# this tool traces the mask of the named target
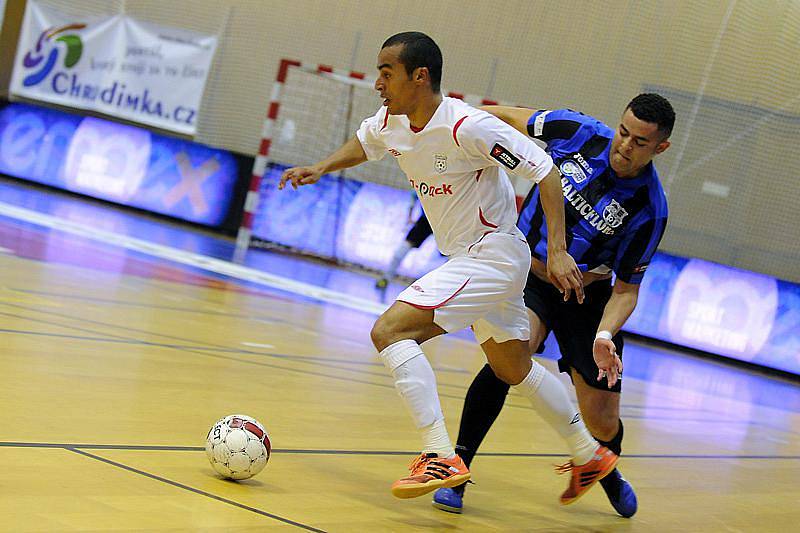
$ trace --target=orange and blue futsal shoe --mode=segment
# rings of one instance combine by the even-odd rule
[[[461,484],[469,480],[471,474],[461,458],[457,455],[449,459],[442,458],[434,453],[423,453],[413,461],[409,469],[410,475],[400,479],[392,484],[391,491],[395,497],[404,499],[417,497],[443,487],[450,488]]]
[[[560,497],[560,504],[565,505],[573,503],[586,493],[593,485],[613,471],[618,460],[618,456],[603,446],[598,446],[591,460],[585,464],[579,465],[574,465],[571,461],[563,465],[557,467],[556,470],[560,475],[571,471],[571,477],[569,486]]]

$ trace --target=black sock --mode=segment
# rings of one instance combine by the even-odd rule
[[[470,386],[466,396],[461,418],[456,448],[456,452],[464,461],[466,465],[470,465],[481,443],[499,414],[502,408],[509,389],[509,385],[497,378],[490,366],[486,364],[477,375]],[[459,494],[463,494],[466,484],[454,488]]]
[[[617,434],[609,441],[605,441],[595,438],[599,443],[607,448],[613,452],[617,455],[621,455],[621,444],[623,437],[624,432],[624,428],[623,424],[621,420],[619,420],[619,428]]]
[[[621,455],[621,444],[624,432],[624,427],[622,421],[619,419],[619,428],[617,434],[609,441],[603,441],[599,439],[596,439],[599,443],[607,448],[617,455]],[[619,489],[621,485],[617,476],[613,474],[616,470],[611,474],[600,480],[600,482],[604,489],[608,492],[612,490],[615,491],[615,497],[618,497]]]

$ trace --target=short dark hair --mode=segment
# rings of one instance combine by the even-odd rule
[[[671,134],[675,120],[675,113],[673,108],[669,101],[661,95],[654,93],[643,93],[633,98],[627,106],[625,110],[630,109],[637,118],[643,121],[657,124],[659,132],[663,134],[663,139],[667,139]]]
[[[405,68],[409,77],[417,67],[427,67],[430,75],[431,86],[434,93],[438,93],[440,89],[443,59],[440,49],[431,37],[421,32],[402,32],[388,38],[383,44],[382,49],[393,46],[402,44],[403,48],[399,57]]]

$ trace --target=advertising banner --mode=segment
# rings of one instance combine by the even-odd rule
[[[238,162],[231,153],[185,140],[159,135],[145,129],[91,117],[82,117],[51,109],[18,103],[12,103],[0,109],[0,173],[45,184],[78,193],[210,226],[220,226],[230,211],[238,179]]]
[[[624,330],[676,344],[800,375],[800,286],[768,276],[694,258],[688,259],[657,252],[650,265],[640,290],[637,308],[624,326]]]
[[[144,23],[125,15],[80,19],[69,18],[58,11],[35,0],[28,0],[9,91],[15,95],[70,107],[91,110],[132,121],[189,135],[196,133],[197,115],[217,43],[216,37]]]

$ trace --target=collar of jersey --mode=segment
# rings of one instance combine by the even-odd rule
[[[407,115],[402,115],[402,119],[409,130],[415,135],[421,133],[427,129],[430,125],[437,121],[438,116],[443,112],[445,101],[448,97],[443,96],[442,100],[432,116],[423,128],[417,131],[412,128],[410,122]]]

